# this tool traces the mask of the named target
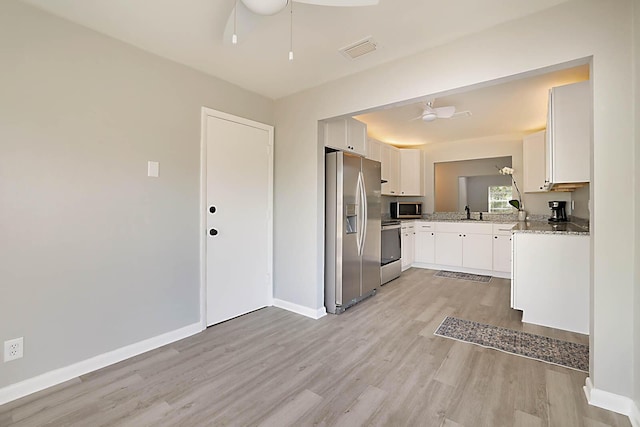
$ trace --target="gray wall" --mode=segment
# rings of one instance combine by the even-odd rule
[[[511,167],[512,161],[510,155],[505,157],[479,158],[470,160],[439,162],[434,164],[434,184],[435,212],[454,212],[459,211],[458,206],[458,188],[459,186],[458,177],[463,176],[469,177],[486,175],[501,178],[506,177],[499,175],[496,165],[501,168],[505,166]],[[476,198],[483,198],[478,193],[477,188],[467,185],[469,203],[474,202],[472,210],[477,211],[481,210]],[[511,180],[507,176],[502,185],[511,185]],[[487,202],[485,197],[482,211],[487,211]]]
[[[489,175],[487,176],[476,176],[467,178],[467,203],[471,211],[476,212],[488,212],[489,208],[488,203],[488,188],[492,186],[513,186],[510,177],[497,175]],[[513,193],[512,198],[517,199],[517,192],[512,188]],[[461,207],[463,210],[464,206]]]
[[[573,216],[584,219],[589,219],[590,217],[589,207],[590,193],[590,185],[585,185],[587,186],[577,189],[569,194],[571,194],[571,199],[574,205],[574,209],[566,211]]]
[[[519,74],[531,72],[581,58],[592,58],[592,79],[594,99],[593,180],[591,187],[593,204],[591,238],[592,337],[591,342],[592,359],[590,377],[597,389],[628,397],[633,395],[634,304],[634,231],[636,218],[632,209],[625,210],[609,208],[624,199],[635,206],[637,196],[622,184],[634,176],[634,150],[632,75],[632,37],[631,0],[571,0],[555,7],[416,54],[276,101],[276,132],[275,201],[275,259],[274,274],[277,297],[314,310],[323,307],[323,254],[324,194],[323,189],[324,151],[318,141],[318,120],[354,113],[404,100],[441,93]],[[510,153],[500,149],[490,155],[509,155],[519,150],[519,159],[514,156],[514,169],[522,162],[521,139],[510,146]],[[526,208],[539,206],[525,201]],[[549,212],[544,202],[538,207]],[[428,194],[424,199],[433,206]]]
[[[435,172],[434,171],[434,163],[507,156],[511,158],[514,170],[514,178],[522,188],[523,172],[522,135],[498,135],[484,138],[449,142],[424,146],[425,156],[425,195],[423,199],[425,204],[425,212],[433,212],[435,204],[434,193],[438,193],[434,183]],[[530,214],[543,215],[549,215],[548,201],[553,200],[566,201],[570,207],[571,193],[567,192],[547,192],[545,193],[522,193],[524,209]]]
[[[0,180],[0,341],[24,336],[25,358],[0,365],[0,387],[198,322],[199,318],[199,200],[200,108],[206,106],[271,124],[273,120],[273,102],[232,85],[152,55],[12,0],[0,2]],[[160,178],[148,178],[146,174],[148,160],[160,161]]]

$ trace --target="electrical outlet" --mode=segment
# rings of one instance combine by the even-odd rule
[[[23,357],[23,337],[10,340],[4,342],[4,363],[12,360],[18,359]]]

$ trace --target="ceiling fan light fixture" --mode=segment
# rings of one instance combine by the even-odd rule
[[[422,121],[429,122],[434,121],[437,117],[437,115],[433,112],[426,112],[426,113],[422,115]]]
[[[259,15],[273,15],[285,9],[289,2],[289,0],[241,0],[246,7],[251,11]]]

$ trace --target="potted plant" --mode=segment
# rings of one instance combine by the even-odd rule
[[[518,195],[518,199],[513,199],[508,202],[510,205],[517,209],[518,213],[518,221],[526,221],[526,212],[523,207],[521,194],[518,187],[516,182],[513,176],[514,170],[513,168],[507,167],[506,166],[502,168],[498,168],[500,175],[509,175],[516,190]]]

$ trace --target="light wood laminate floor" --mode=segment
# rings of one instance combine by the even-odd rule
[[[522,324],[520,312],[509,309],[509,280],[493,278],[489,284],[434,277],[434,271],[411,269],[382,288],[377,295],[353,307],[340,316],[330,315],[316,321],[272,307],[263,309],[210,328],[194,336],[0,407],[0,426],[102,426],[363,426],[630,426],[626,417],[588,405],[582,390],[586,375],[580,372],[436,336],[433,332],[446,315],[588,344],[587,336]]]

